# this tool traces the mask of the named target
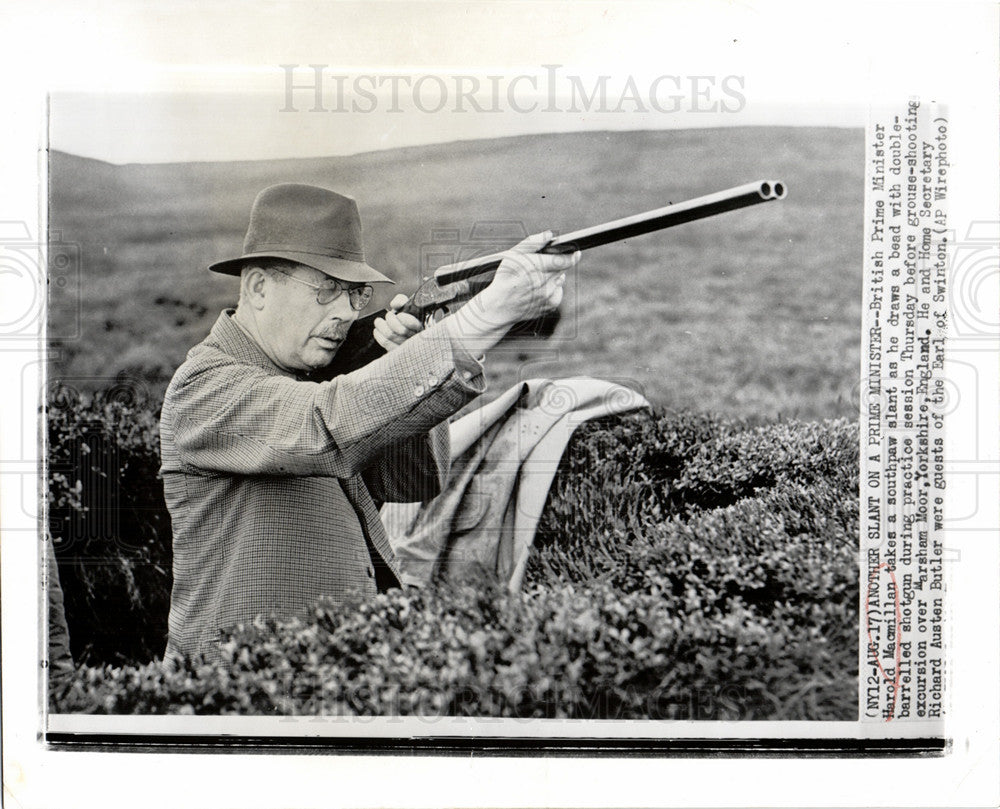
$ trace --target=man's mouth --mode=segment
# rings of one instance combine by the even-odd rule
[[[336,349],[341,345],[344,339],[342,336],[323,336],[317,335],[313,338],[318,341],[322,347],[329,349]]]

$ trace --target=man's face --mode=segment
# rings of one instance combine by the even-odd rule
[[[311,370],[328,365],[342,344],[349,328],[359,314],[351,306],[346,282],[343,293],[327,304],[317,303],[317,290],[307,285],[324,286],[331,284],[332,279],[320,271],[301,265],[289,265],[281,270],[288,277],[268,276],[263,307],[257,313],[257,322],[260,335],[271,358],[282,367],[293,370]]]

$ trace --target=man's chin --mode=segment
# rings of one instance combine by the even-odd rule
[[[306,363],[309,370],[315,370],[325,367],[331,363],[340,346],[338,345],[329,347],[322,345],[313,346],[303,360]]]

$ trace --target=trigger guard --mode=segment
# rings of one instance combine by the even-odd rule
[[[426,328],[440,321],[449,314],[445,308],[440,308],[432,311],[427,314],[424,319],[424,327]]]

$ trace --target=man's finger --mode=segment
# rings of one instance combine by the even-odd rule
[[[397,342],[398,336],[390,327],[384,318],[376,318],[373,322],[373,333],[376,337],[381,336],[383,339],[392,341],[393,343]]]
[[[398,346],[387,339],[377,330],[373,330],[373,338],[382,348],[388,352]]]
[[[402,294],[398,294],[392,298],[388,305],[388,309],[397,311],[403,307],[407,303],[408,299],[406,295]]]
[[[388,351],[393,349],[403,344],[411,335],[403,335],[393,332],[385,321],[378,320],[373,331],[373,337],[377,343]]]
[[[423,325],[419,319],[410,314],[399,312],[396,316],[401,324],[411,333],[415,333],[420,331],[423,329]]]
[[[571,254],[562,254],[557,257],[561,260],[561,268],[564,272],[574,268],[579,264],[582,256],[582,251],[578,250]]]
[[[553,239],[553,231],[548,230],[537,234],[534,234],[526,238],[513,247],[512,250],[524,253],[535,253]]]
[[[396,313],[390,311],[386,313],[385,322],[392,333],[401,337],[408,337],[412,335],[412,330],[405,326]]]
[[[581,251],[577,251],[571,254],[539,254],[530,258],[541,271],[547,273],[555,273],[564,274],[578,264],[581,256]],[[529,260],[529,256],[524,259]]]

